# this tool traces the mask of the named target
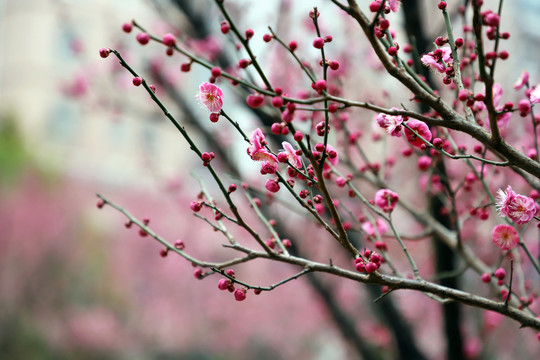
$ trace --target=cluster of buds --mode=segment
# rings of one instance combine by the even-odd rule
[[[268,247],[272,249],[275,249],[277,242],[275,238],[273,237],[270,238],[265,241],[265,242]],[[281,239],[281,242],[283,246],[287,249],[289,249],[292,245],[291,241],[288,239]]]
[[[205,152],[201,154],[201,159],[203,160],[203,164],[205,167],[209,165],[211,160],[212,161],[215,157],[215,156],[214,152]]]
[[[218,288],[223,291],[227,290],[232,293],[234,293],[234,296],[237,301],[242,301],[246,299],[247,289],[245,288],[237,289],[235,288],[233,280],[229,279],[231,278],[235,278],[235,273],[233,269],[229,269],[225,272],[230,278],[225,278],[219,280],[218,283]]]
[[[328,43],[332,41],[333,40],[332,36],[329,35],[324,38],[318,37],[313,40],[313,47],[317,49],[321,49],[324,47],[325,43]]]
[[[372,273],[378,270],[384,260],[380,254],[373,252],[369,250],[365,250],[362,257],[357,257],[355,260],[355,266],[356,270],[362,273]]]

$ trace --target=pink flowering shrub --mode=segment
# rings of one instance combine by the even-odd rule
[[[143,88],[178,131],[209,175],[202,180],[189,205],[201,224],[211,227],[224,243],[219,260],[208,260],[190,252],[188,240],[179,246],[154,231],[147,221],[131,216],[110,197],[99,196],[98,207],[109,206],[123,213],[142,237],[152,238],[160,244],[163,258],[174,253],[194,265],[193,276],[199,280],[214,279],[216,293],[246,304],[310,273],[322,273],[351,281],[380,286],[378,295],[390,303],[405,301],[393,293],[401,289],[415,290],[439,302],[457,305],[445,306],[443,339],[448,343],[447,358],[476,358],[482,351],[482,329],[467,335],[465,328],[479,328],[459,315],[466,304],[482,314],[492,310],[538,333],[540,328],[537,279],[539,275],[536,205],[540,193],[537,128],[534,107],[540,100],[537,87],[530,85],[528,73],[523,73],[509,95],[493,76],[510,54],[505,48],[510,36],[502,27],[501,16],[479,1],[431,5],[434,18],[440,19],[442,33],[432,40],[424,34],[413,50],[395,19],[408,9],[398,1],[346,2],[332,1],[346,25],[363,31],[368,49],[346,40],[346,34],[330,34],[329,15],[315,8],[305,12],[307,35],[274,31],[263,34],[237,24],[234,1],[214,1],[222,19],[214,24],[224,43],[232,39],[240,56],[225,66],[217,66],[227,56],[213,47],[211,54],[193,52],[189,40],[179,41],[173,36],[149,36],[141,23],[131,25],[141,31],[136,39],[142,46],[153,40],[167,55],[180,57],[182,74],[199,65],[207,78],[196,77],[199,102],[212,113],[211,121],[199,126],[199,133],[186,129],[168,107],[174,97],[158,96],[160,87],[141,82]],[[408,357],[422,359],[429,345],[413,332],[398,329],[412,309],[406,306],[391,319],[382,319],[396,346],[385,354],[409,351]],[[272,285],[260,285],[257,278],[239,270],[259,260],[289,264],[297,273],[284,275]],[[115,48],[99,51],[102,58],[114,56],[133,77],[145,79]],[[386,76],[393,82],[388,89],[373,89],[374,80]],[[454,29],[448,8],[452,8],[464,24],[463,29]],[[267,59],[255,53],[257,39],[270,51]],[[332,296],[313,284],[334,312]],[[239,104],[254,118],[243,122]],[[248,156],[233,157],[236,148],[246,151]],[[350,330],[340,316],[336,314],[336,324]],[[369,54],[365,62],[354,58],[355,54]],[[355,351],[366,356],[359,344]],[[529,195],[513,192],[512,186]]]

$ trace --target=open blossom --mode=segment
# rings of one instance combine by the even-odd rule
[[[199,87],[199,91],[196,96],[202,105],[209,111],[213,113],[219,113],[223,106],[223,94],[220,88],[213,84],[207,82],[203,82]]]
[[[536,84],[531,90],[529,94],[529,97],[530,101],[532,104],[540,102],[540,84]]]
[[[326,145],[326,150],[329,155],[328,157],[328,161],[334,166],[336,166],[339,161],[339,157],[337,151],[334,147],[329,144]]]
[[[501,85],[495,82],[492,87],[493,104],[497,111],[500,112],[504,109],[504,105],[499,105],[503,95],[503,89]],[[497,123],[499,127],[503,127],[508,124],[512,114],[511,112],[504,112],[497,115]],[[486,107],[483,101],[476,101],[472,107],[473,112],[478,112],[485,111]],[[485,96],[485,88],[477,93]],[[483,121],[485,124],[489,123],[487,116]]]
[[[396,12],[398,11],[401,0],[388,0],[387,2],[386,0],[386,5],[389,7],[392,12]],[[375,0],[374,3],[378,3],[378,5],[379,7],[382,2],[382,0]]]
[[[376,192],[375,197],[375,204],[379,207],[385,212],[392,212],[399,198],[398,194],[388,189],[381,189]]]
[[[425,140],[429,142],[432,138],[432,134],[428,126],[424,122],[417,120],[408,120],[407,125]],[[414,146],[419,147],[425,142],[414,133],[407,128],[405,128],[404,131],[408,141]]]
[[[452,53],[450,47],[445,46],[423,55],[421,58],[421,62],[425,65],[433,69],[436,69],[438,72],[443,73],[445,72],[445,68],[452,62]]]
[[[336,166],[339,161],[339,158],[337,150],[329,144],[327,144],[326,147],[326,151],[328,155],[325,162],[323,166],[323,170],[327,171],[330,170],[330,166],[326,163],[329,162],[332,166]]]
[[[401,2],[400,0],[388,0],[387,2],[392,12],[397,12],[399,8],[399,6]]]
[[[363,230],[370,236],[375,236],[376,234],[375,228],[372,223],[373,222],[367,221],[366,221],[361,224]],[[382,235],[383,234],[388,230],[388,228],[385,222],[381,219],[377,219],[375,223],[376,227],[378,233]]]
[[[515,90],[519,90],[520,89],[528,83],[529,79],[529,73],[525,70],[523,70],[521,75],[520,77],[513,86]]]
[[[284,150],[287,155],[287,157],[291,164],[295,166],[296,168],[300,169],[302,168],[302,164],[300,156],[297,155],[296,152],[291,144],[285,141],[282,144]]]
[[[492,233],[492,240],[494,244],[504,251],[509,250],[517,246],[519,242],[519,235],[516,229],[510,225],[504,224],[499,224],[493,228]]]
[[[268,151],[264,146],[266,142],[264,135],[258,127],[253,133],[250,140],[251,146],[247,150],[248,155],[254,160],[263,162],[261,169],[261,174],[273,174],[277,171],[277,167],[278,161],[277,157]]]
[[[380,127],[384,128],[386,132],[392,136],[401,137],[401,130],[403,121],[403,117],[398,115],[398,116],[389,115],[387,114],[381,113],[376,116],[376,120]],[[392,108],[392,110],[399,110],[396,108]]]
[[[525,224],[532,220],[536,213],[537,209],[535,201],[531,198],[523,195],[517,194],[512,190],[511,186],[508,186],[505,193],[502,189],[498,189],[496,207],[500,216],[507,217],[517,224]]]

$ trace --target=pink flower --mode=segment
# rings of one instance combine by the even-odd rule
[[[291,164],[295,166],[296,168],[301,169],[303,165],[302,164],[300,156],[297,155],[296,152],[291,144],[285,141],[282,144],[284,150],[287,155],[287,157]]]
[[[445,46],[423,55],[421,58],[421,62],[425,65],[433,69],[436,69],[438,72],[443,73],[445,72],[445,68],[452,62],[452,53],[450,47]]]
[[[403,120],[403,116],[394,116],[381,113],[376,116],[376,120],[380,127],[384,128],[389,135],[397,137],[401,137],[401,131]],[[392,110],[399,110],[396,108],[392,108]]]
[[[326,151],[328,155],[328,161],[334,166],[336,166],[339,161],[339,157],[337,152],[334,147],[329,144],[327,144],[326,147]]]
[[[529,97],[530,101],[532,104],[540,102],[540,84],[536,84],[531,90],[529,94]]]
[[[264,135],[258,127],[253,133],[250,140],[251,146],[247,150],[248,155],[254,160],[263,162],[261,169],[261,174],[274,174],[277,170],[277,165],[278,161],[277,157],[265,149],[266,141]]]
[[[515,90],[519,90],[520,89],[528,83],[529,77],[529,73],[525,70],[523,70],[521,75],[520,77],[513,86]]]
[[[252,146],[248,148],[248,153],[251,157],[253,153],[261,149],[264,149],[264,145],[266,145],[266,142],[265,137],[260,128],[256,128],[258,129],[255,129],[251,136],[250,141],[250,142]]]
[[[514,223],[519,224],[523,224],[527,223],[532,220],[535,215],[537,211],[536,204],[534,200],[526,196],[520,195],[516,195],[512,202],[508,205],[508,216]]]
[[[424,123],[418,120],[408,120],[407,124],[410,128],[420,135],[423,139],[429,142],[432,138],[432,134],[428,126]],[[425,142],[411,131],[407,128],[405,128],[404,131],[408,141],[414,146],[419,147]]]
[[[392,12],[397,12],[399,8],[400,0],[389,0],[386,3]],[[379,9],[382,2],[382,0],[375,0],[370,4],[370,8],[372,12],[377,12]]]
[[[493,102],[494,106],[498,106],[502,98],[503,93],[503,89],[501,85],[497,83],[495,83],[492,88],[493,98]]]
[[[213,84],[205,82],[200,85],[199,90],[196,96],[199,100],[202,105],[209,111],[213,113],[219,113],[223,106],[223,94],[220,88]]]
[[[498,190],[497,194],[497,198],[496,207],[498,212],[500,216],[505,217],[509,216],[508,215],[508,207],[511,202],[516,195],[517,195],[512,189],[510,185],[509,184],[505,193],[502,189]]]
[[[400,0],[388,0],[388,4],[390,8],[393,12],[397,12],[399,8],[400,2]]]
[[[493,99],[493,103],[499,113],[503,110],[504,106],[499,104],[502,98],[503,90],[500,84],[496,83],[492,86]],[[509,121],[511,117],[512,113],[510,112],[505,112],[497,115],[497,123],[499,127],[504,127]],[[478,112],[485,111],[486,107],[483,101],[476,101],[472,107],[473,112]],[[477,93],[485,96],[485,89],[483,89]],[[483,122],[486,124],[488,123],[487,117]]]
[[[362,229],[370,236],[374,236],[377,234],[373,225],[370,221],[367,221],[362,223]],[[377,219],[375,224],[377,229],[378,234],[385,234],[388,229],[388,228],[386,224],[383,220],[379,219]]]
[[[498,189],[498,197],[496,205],[497,210],[500,216],[510,218],[515,224],[525,224],[532,220],[537,211],[536,203],[532,198],[522,195],[517,194],[512,190],[511,186],[507,186],[506,194],[502,189]]]
[[[497,117],[497,123],[499,127],[500,128],[501,128],[507,125],[512,115],[512,113],[510,112],[506,112],[502,114],[499,114]],[[501,111],[502,110],[502,106],[496,109],[497,111]]]
[[[385,212],[392,212],[399,198],[398,194],[388,189],[381,189],[376,192],[375,197],[375,204],[379,207]]]
[[[326,163],[328,162],[333,166],[336,166],[339,161],[339,157],[337,152],[334,147],[333,148],[330,144],[326,144],[326,151],[328,155],[327,158],[327,162],[325,161],[324,165],[323,166],[323,170],[327,170],[326,171],[330,170],[330,166]]]
[[[519,235],[516,229],[510,225],[504,224],[499,224],[493,228],[492,233],[492,240],[494,244],[502,250],[506,251],[511,249],[517,246],[519,242]]]

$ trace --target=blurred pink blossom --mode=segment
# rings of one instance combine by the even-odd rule
[[[385,212],[392,212],[399,198],[398,194],[388,189],[381,189],[376,192],[375,197],[375,204],[379,207]]]
[[[523,70],[520,77],[513,86],[515,90],[519,90],[520,89],[528,83],[529,77],[529,73],[525,70]]]
[[[371,221],[366,221],[362,223],[362,229],[370,236],[375,236],[376,234],[375,228],[372,223]],[[377,233],[381,234],[381,235],[385,233],[388,229],[388,228],[385,222],[381,219],[376,219],[375,224],[377,229]]]
[[[516,229],[509,225],[505,224],[499,224],[493,228],[492,233],[492,240],[495,245],[504,251],[509,250],[517,246],[519,242],[519,235]]]
[[[531,103],[536,103],[540,102],[540,84],[536,84],[531,90],[529,94],[529,98]]]

